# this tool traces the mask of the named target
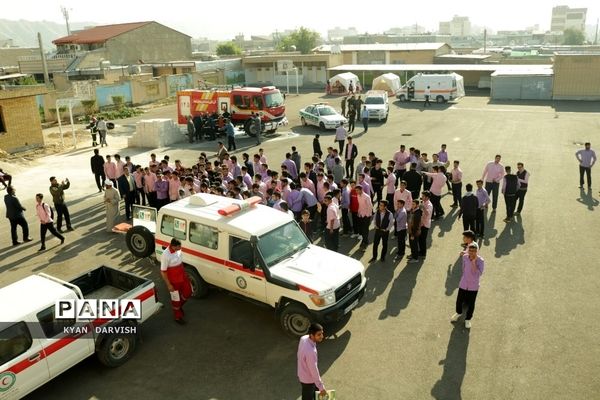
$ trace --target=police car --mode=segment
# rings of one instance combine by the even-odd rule
[[[335,129],[342,123],[347,124],[347,119],[332,107],[325,103],[315,103],[300,110],[300,119],[303,126],[311,125],[318,126],[323,131],[327,129]]]
[[[192,284],[193,296],[199,298],[208,296],[210,286],[226,290],[243,298],[270,306],[274,309],[283,329],[292,336],[304,336],[312,322],[328,323],[338,320],[353,310],[363,295],[366,287],[365,269],[360,261],[312,244],[290,214],[260,204],[261,198],[253,197],[244,201],[203,193],[198,193],[162,207],[158,213],[154,208],[134,206],[133,227],[126,234],[127,246],[133,255],[138,257],[159,256],[170,243],[171,237],[181,240],[184,266]]]

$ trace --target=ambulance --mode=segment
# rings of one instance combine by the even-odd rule
[[[229,89],[225,88],[197,89],[184,90],[177,92],[178,124],[186,124],[188,115],[194,117],[199,115],[204,116],[215,113],[222,114],[227,111],[230,115],[231,121],[235,126],[242,126],[248,136],[255,136],[257,133],[251,119],[253,112],[261,117],[262,129],[265,133],[274,133],[280,126],[288,123],[285,113],[284,97],[275,86],[267,86],[262,88],[250,87],[242,87]]]
[[[434,101],[441,103],[459,99],[465,96],[464,85],[464,80],[462,76],[455,73],[445,74],[423,74],[419,73],[408,80],[399,90],[396,94],[396,98],[402,101],[418,100],[425,101],[425,90],[429,85],[430,93],[430,101]]]
[[[181,240],[184,266],[192,284],[193,297],[202,298],[208,295],[210,287],[220,288],[252,301],[270,306],[275,312],[284,331],[295,338],[306,334],[311,322],[329,323],[339,320],[357,306],[365,291],[366,284],[365,269],[360,261],[312,244],[291,215],[260,204],[261,199],[256,196],[244,201],[209,194],[199,193],[164,206],[158,211],[151,207],[134,206],[133,225],[126,233],[127,246],[135,257],[160,256],[173,237]]]

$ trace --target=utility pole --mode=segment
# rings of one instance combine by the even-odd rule
[[[45,85],[48,87],[50,86],[50,82],[48,70],[47,63],[43,46],[42,38],[41,33],[38,32],[38,40],[41,59],[43,71]]]
[[[61,11],[65,19],[67,31],[67,35],[70,36],[71,34],[69,22],[69,11],[66,7],[62,6],[61,7]]]
[[[483,38],[484,44],[484,54],[486,54],[487,44],[487,29],[484,28],[484,34]]]
[[[597,19],[596,29],[595,34],[594,45],[597,45],[598,43],[598,33],[599,23],[600,19]]]

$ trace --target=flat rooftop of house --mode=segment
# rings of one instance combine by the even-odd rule
[[[384,72],[407,71],[419,71],[423,72],[446,71],[489,71],[524,70],[540,68],[552,69],[552,65],[548,64],[538,64],[532,65],[520,64],[346,64],[329,68],[328,71],[380,71]]]
[[[427,50],[436,50],[447,44],[443,42],[434,42],[432,43],[395,43],[373,44],[352,44],[330,45],[323,45],[315,47],[312,51],[315,52],[330,52],[334,49],[338,49],[343,52],[346,51],[404,51]]]

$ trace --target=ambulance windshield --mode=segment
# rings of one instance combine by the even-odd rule
[[[266,107],[270,108],[271,107],[278,107],[283,105],[284,101],[282,94],[278,91],[270,93],[264,95]]]
[[[258,248],[267,267],[275,265],[281,261],[292,256],[297,252],[307,247],[310,243],[300,228],[294,221],[290,222],[277,228],[270,232],[259,237],[258,244]]]

